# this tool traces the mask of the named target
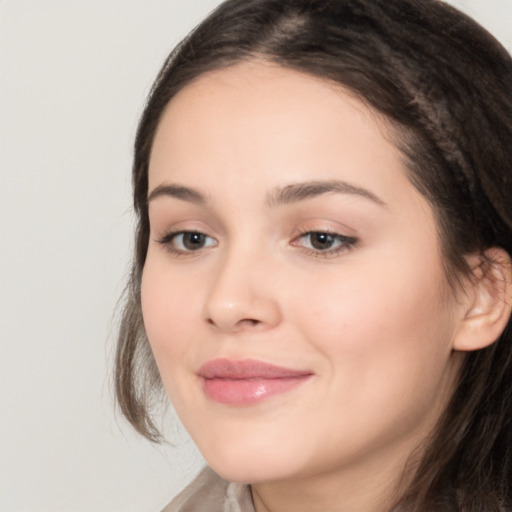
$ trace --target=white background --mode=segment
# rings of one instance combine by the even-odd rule
[[[131,147],[139,114],[153,78],[170,49],[217,4],[217,0],[0,0],[0,421],[0,512],[156,512],[199,470],[201,460],[184,434],[172,436],[177,445],[157,448],[135,435],[113,411],[110,370],[116,327],[113,312],[129,267],[132,220],[130,190]],[[497,36],[511,51],[512,47],[512,0],[453,0]]]

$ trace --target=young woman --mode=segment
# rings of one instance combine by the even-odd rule
[[[437,0],[227,0],[169,56],[156,81],[141,120],[135,146],[134,201],[138,219],[135,260],[117,352],[117,392],[121,409],[136,429],[151,440],[160,438],[150,414],[155,391],[163,388],[210,467],[165,510],[265,512],[512,511],[512,352],[510,322],[512,283],[512,59],[477,23]]]

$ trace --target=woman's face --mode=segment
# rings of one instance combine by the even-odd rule
[[[451,348],[461,317],[460,307],[446,281],[433,211],[409,181],[401,153],[392,145],[390,131],[380,118],[352,96],[319,79],[264,63],[247,63],[205,75],[183,89],[168,105],[154,140],[149,169],[149,210],[151,233],[142,281],[142,306],[147,333],[165,387],[178,414],[208,462],[220,474],[233,481],[262,482],[331,474],[381,472],[401,464],[430,431],[452,392],[460,361]]]

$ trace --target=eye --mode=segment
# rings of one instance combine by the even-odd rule
[[[357,239],[353,237],[349,237],[341,234],[327,231],[309,231],[301,235],[292,242],[292,245],[302,247],[315,255],[328,256],[336,255],[345,250],[350,249],[357,241]]]
[[[195,252],[205,248],[217,245],[217,241],[211,237],[203,233],[194,231],[183,231],[179,232],[172,232],[165,235],[158,242],[166,247],[170,252],[180,254]]]

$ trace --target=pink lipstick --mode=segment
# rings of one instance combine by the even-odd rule
[[[309,379],[313,374],[312,372],[285,368],[254,360],[245,360],[237,361],[225,359],[216,359],[206,363],[200,368],[198,375],[202,378],[204,392],[211,399],[220,403],[236,406],[248,406],[259,402],[271,396],[287,392],[295,388]]]

